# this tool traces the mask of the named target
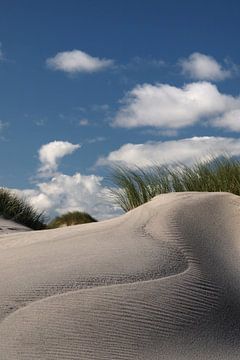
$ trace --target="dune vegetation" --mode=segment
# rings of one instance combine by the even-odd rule
[[[117,167],[113,168],[110,178],[114,186],[111,190],[114,200],[125,212],[143,204],[159,194],[174,192],[196,191],[205,192],[229,192],[240,196],[240,161],[228,156],[216,157],[209,156],[208,159],[202,162],[195,162],[192,166],[188,166],[181,164],[177,164],[173,167],[160,166],[154,165],[146,169],[138,168],[132,169],[125,167]]]
[[[48,225],[48,228],[55,228],[80,224],[95,222],[97,222],[97,220],[95,219],[87,213],[86,212],[74,211],[72,212],[68,212],[60,216],[58,216],[51,221]]]
[[[46,225],[44,221],[44,217],[42,213],[34,209],[25,199],[18,197],[15,193],[8,190],[4,188],[0,188],[0,216],[6,219],[9,219],[35,230],[38,230],[46,228]]]

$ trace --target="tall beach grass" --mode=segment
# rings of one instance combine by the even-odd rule
[[[14,193],[4,188],[0,188],[0,216],[6,219],[9,219],[35,230],[38,230],[46,228],[46,226],[44,222],[44,218],[43,214],[34,209],[27,201],[19,197]]]
[[[137,167],[134,170],[126,167],[117,167],[113,168],[110,178],[114,186],[111,190],[114,200],[124,211],[128,211],[148,201],[158,194],[173,192],[198,191],[209,192],[229,192],[240,196],[240,161],[228,156],[216,157],[209,156],[208,159],[202,162],[196,162],[191,166],[187,166],[179,163],[172,167],[160,166],[154,165],[148,168],[144,169]]]

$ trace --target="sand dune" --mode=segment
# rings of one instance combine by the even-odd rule
[[[9,220],[5,219],[0,216],[0,236],[8,234],[16,233],[17,232],[29,231],[32,230],[27,227],[17,223],[11,220]]]
[[[0,237],[0,360],[52,359],[111,360],[131,360],[240,359],[240,197],[225,193],[178,193],[158,196],[148,203],[118,218],[102,222],[51,230],[11,234]]]

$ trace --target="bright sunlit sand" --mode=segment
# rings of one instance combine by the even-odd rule
[[[0,236],[0,360],[65,359],[115,359],[153,360],[202,359],[239,359],[240,345],[240,325],[239,321],[240,301],[239,253],[240,243],[240,200],[238,196],[225,193],[185,193],[162,195],[120,217],[106,221],[51,230],[34,231]]]

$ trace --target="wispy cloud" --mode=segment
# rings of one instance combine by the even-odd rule
[[[112,66],[114,62],[110,59],[101,59],[97,57],[94,57],[80,50],[74,50],[70,51],[60,52],[53,57],[46,59],[46,63],[48,67],[54,70],[60,70],[69,73],[91,73],[103,70]]]
[[[148,130],[143,130],[141,133],[145,135],[150,135],[160,137],[158,136],[167,137],[176,137],[178,135],[178,131],[174,129],[161,130],[153,129],[146,129]]]
[[[130,70],[137,71],[140,69],[145,68],[143,69],[150,68],[159,68],[164,67],[166,66],[166,62],[162,59],[157,59],[152,57],[148,57],[144,58],[142,57],[136,56],[132,58],[128,63],[119,65],[117,68],[117,69],[122,70]]]
[[[222,65],[219,63],[211,56],[196,52],[192,54],[187,58],[180,60],[179,63],[182,69],[183,73],[193,79],[202,80],[209,80],[216,81],[223,80],[231,76],[231,69],[224,69]]]
[[[110,110],[110,106],[107,104],[94,104],[91,106],[91,110],[95,112],[108,112]]]
[[[90,121],[88,119],[84,118],[82,119],[80,119],[79,122],[79,126],[86,126],[90,125]]]
[[[47,120],[45,119],[47,118],[39,118],[41,119],[34,120],[35,125],[41,127],[45,125]]]
[[[86,139],[85,142],[89,144],[93,144],[93,143],[106,141],[107,138],[102,136],[96,136],[98,137]]]

